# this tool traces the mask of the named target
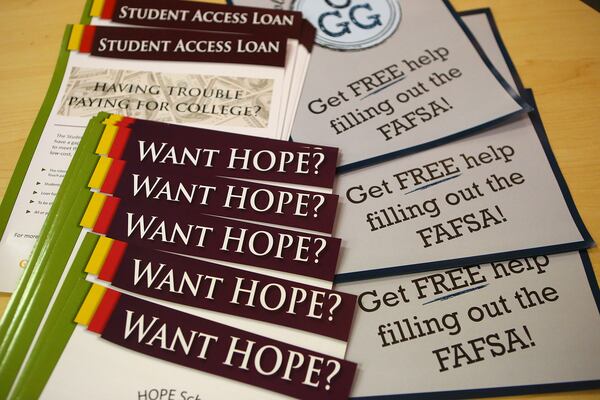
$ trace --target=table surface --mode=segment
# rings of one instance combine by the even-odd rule
[[[600,148],[600,45],[600,14],[580,1],[574,0],[452,0],[457,10],[491,7],[501,34],[526,87],[532,88],[554,152],[582,217],[593,237],[600,237],[600,163],[596,153]],[[65,24],[77,22],[83,6],[83,0],[40,1],[2,0],[0,4],[0,85],[3,94],[0,98],[0,109],[6,112],[0,122],[0,195],[3,195],[29,131],[46,92],[54,66]],[[518,399],[585,399],[600,398],[600,390],[580,392],[523,396]],[[600,276],[600,251],[596,247],[589,252],[597,275]],[[9,294],[0,294],[0,315],[9,300]]]

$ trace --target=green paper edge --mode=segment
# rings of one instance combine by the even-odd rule
[[[92,18],[90,15],[91,10],[93,2],[93,0],[86,0],[80,20],[79,24],[86,24],[86,25],[91,23]]]
[[[30,356],[13,386],[10,398],[21,399],[28,399],[39,398],[42,392],[77,325],[74,320],[92,284],[86,280],[84,269],[97,243],[99,236],[89,232],[84,239],[70,270],[63,284],[37,340],[33,345]]]
[[[8,220],[13,209],[19,192],[35,151],[51,112],[53,106],[56,100],[65,72],[69,55],[67,47],[73,25],[67,25],[63,35],[59,54],[47,93],[28,136],[8,185],[3,199],[0,205],[0,238],[4,233]]]
[[[66,50],[72,27],[68,24],[63,35],[60,51],[47,94],[28,137],[10,181],[0,207],[0,238],[4,233],[6,226],[30,163],[57,97],[65,72],[70,52]],[[3,353],[2,347],[5,340],[8,328],[13,319],[19,299],[23,294],[25,288],[24,284],[19,283],[8,304],[0,320],[0,361]],[[45,241],[45,233],[43,229],[33,249],[33,255],[42,250],[38,243]],[[31,268],[26,268],[19,282],[26,281],[31,273]],[[60,189],[55,199],[60,199]]]
[[[79,223],[92,194],[86,186],[99,158],[93,152],[105,127],[97,121],[106,117],[108,113],[100,113],[88,126],[66,175],[64,183],[58,191],[63,195],[53,205],[42,229],[44,240],[35,248],[43,248],[47,251],[35,251],[31,259],[28,276],[19,283],[17,296],[12,297],[7,310],[9,315],[2,321],[8,326],[0,344],[0,398],[6,398],[22,364],[60,279],[73,247],[81,231]]]
[[[10,340],[12,332],[11,326],[16,323],[15,315],[20,313],[21,304],[21,300],[28,296],[28,283],[35,271],[35,260],[50,252],[50,245],[48,237],[56,234],[60,227],[52,222],[56,219],[62,218],[69,208],[69,204],[63,199],[68,191],[72,180],[72,176],[79,170],[80,160],[76,153],[70,164],[62,184],[55,198],[52,206],[40,233],[40,235],[34,246],[30,259],[29,266],[25,270],[15,291],[12,295],[0,322],[0,356],[4,354],[7,340]],[[0,371],[2,367],[2,357],[0,357]],[[80,147],[84,147],[84,143],[80,143]]]
[[[68,25],[64,32],[57,61],[46,96],[25,144],[13,173],[0,207],[0,238],[4,233],[8,220],[12,211],[34,153],[57,97],[65,72],[70,52],[66,50],[72,27]],[[21,282],[26,281],[31,274],[31,268],[25,268],[16,289],[13,293],[0,321],[0,370],[2,364],[4,343],[7,339],[8,326],[13,323],[16,309],[26,287]],[[45,242],[45,232],[42,230],[38,239],[34,245],[32,255],[44,250],[39,243]],[[0,380],[0,399],[3,392],[2,387],[4,386]],[[56,198],[60,199],[58,192]]]
[[[48,89],[22,150],[0,205],[0,238],[4,233],[18,195],[38,144],[51,112],[53,106],[57,99],[58,93],[63,80],[70,52],[66,50],[72,29],[72,25],[67,25],[62,38],[58,57]],[[90,14],[93,0],[86,0],[80,22],[82,24],[89,24],[91,20]],[[7,308],[0,322],[0,338],[3,338],[5,332],[4,325],[8,309]],[[15,289],[13,297],[18,293]],[[23,280],[25,272],[21,279]]]

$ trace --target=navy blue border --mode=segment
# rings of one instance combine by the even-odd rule
[[[547,384],[526,385],[464,390],[431,392],[389,395],[354,397],[351,399],[360,400],[388,400],[397,399],[408,400],[412,399],[427,400],[439,400],[464,399],[485,397],[536,394],[554,392],[560,392],[582,390],[588,390],[600,388],[600,380],[587,380],[589,381],[566,382]],[[596,277],[587,251],[583,250],[579,253],[598,312],[600,313],[600,291]]]
[[[581,241],[556,245],[538,247],[514,251],[501,252],[482,255],[399,266],[392,266],[376,269],[337,274],[334,279],[334,283],[342,283],[419,272],[455,267],[459,265],[471,265],[539,255],[546,255],[579,250],[591,247],[595,244],[578,211],[553,153],[538,111],[534,109],[528,114],[533,125],[570,213],[583,239]],[[490,10],[489,9],[480,11],[486,14],[494,32],[496,40],[501,48],[507,49],[503,45]],[[512,76],[518,77],[518,74],[507,52],[503,52]],[[535,106],[535,100],[531,90],[521,89],[522,96],[527,98]],[[464,15],[473,15],[476,11],[472,11]],[[515,78],[515,82],[521,82],[521,78]]]
[[[521,109],[501,117],[459,132],[454,133],[432,141],[407,148],[402,149],[336,167],[336,173],[341,174],[403,156],[421,151],[457,140],[501,124],[510,120],[523,113],[532,111],[533,107],[526,102],[524,98],[517,93],[513,89],[502,77],[493,65],[463,21],[448,0],[442,0],[457,23],[467,37],[486,66],[502,86],[521,107]],[[504,48],[503,54],[508,55]],[[502,44],[501,49],[505,47]]]
[[[598,284],[597,278],[593,269],[593,265],[591,263],[588,252],[585,249],[579,252],[581,257],[592,293],[595,300],[598,311],[600,314],[600,288]]]
[[[457,22],[471,42],[486,65],[494,75],[498,81],[511,95],[519,104],[525,108],[529,107],[531,112],[531,106],[509,85],[495,68],[474,36],[462,19],[460,14],[455,11],[455,10],[448,0],[442,0],[445,4]],[[487,12],[484,11],[493,31],[495,38],[498,43],[503,55],[506,59],[510,60],[510,57],[503,43],[493,17],[490,9],[488,8]],[[507,61],[510,71],[516,71],[516,70],[512,61]],[[518,74],[515,72],[513,76]],[[518,82],[521,82],[519,77]]]
[[[512,77],[516,84],[518,90],[521,95],[525,92],[525,88],[514,64],[512,58],[511,58],[499,31],[494,17],[490,8],[481,8],[458,12],[460,17],[472,15],[476,15],[485,14],[500,50],[508,67]],[[537,108],[534,103],[533,107]]]

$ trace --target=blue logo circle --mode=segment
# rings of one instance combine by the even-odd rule
[[[304,17],[310,21],[317,29],[316,42],[319,46],[337,50],[362,50],[378,45],[391,36],[396,30],[400,22],[402,15],[398,0],[296,0],[293,6],[294,10],[302,12]]]

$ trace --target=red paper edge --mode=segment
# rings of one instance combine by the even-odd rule
[[[100,334],[102,334],[107,322],[113,311],[120,297],[120,293],[111,289],[107,289],[93,317],[88,326],[88,330]]]
[[[99,216],[98,217],[94,226],[93,231],[100,234],[106,234],[111,224],[114,215],[118,206],[120,199],[116,197],[107,197]]]
[[[113,243],[104,263],[98,277],[100,279],[111,283],[119,267],[124,254],[128,243],[116,240]]]

